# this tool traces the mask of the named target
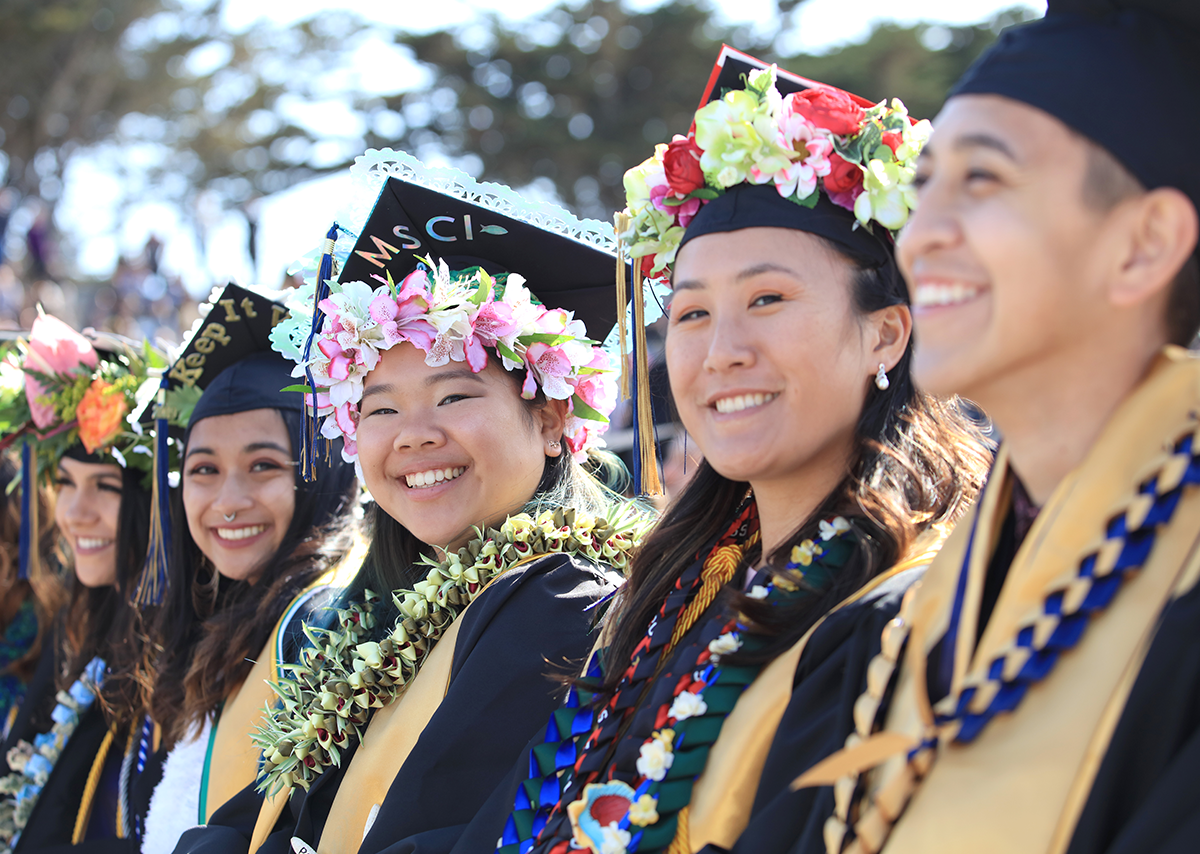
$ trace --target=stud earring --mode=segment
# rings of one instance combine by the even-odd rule
[[[875,384],[879,390],[883,391],[888,389],[890,385],[890,381],[887,375],[885,365],[884,363],[880,363],[875,378]]]
[[[552,441],[548,443],[548,447],[553,451],[559,451],[561,447],[561,443],[557,441]]]

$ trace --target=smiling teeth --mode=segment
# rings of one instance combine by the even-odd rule
[[[242,540],[257,535],[265,530],[266,525],[256,525],[252,526],[239,528],[216,528],[218,537],[225,540]]]
[[[715,404],[717,411],[724,414],[741,411],[750,408],[760,406],[778,397],[779,393],[762,394],[758,393],[718,399]]]
[[[437,470],[432,470],[406,475],[407,485],[411,488],[425,488],[446,481],[455,479],[465,471],[465,467],[456,467]]]
[[[961,304],[975,298],[983,290],[976,286],[959,283],[952,284],[922,284],[917,287],[912,303],[914,308],[927,307],[936,307]]]
[[[77,540],[77,547],[86,550],[97,549],[110,544],[115,541],[111,539],[95,538],[87,538],[79,537]]]

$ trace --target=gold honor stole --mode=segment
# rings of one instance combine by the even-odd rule
[[[255,781],[258,773],[260,752],[251,739],[251,735],[261,724],[265,709],[277,699],[270,684],[280,679],[279,642],[281,633],[294,616],[296,609],[314,589],[326,585],[345,586],[357,572],[366,554],[366,544],[358,540],[347,557],[323,575],[292,601],[276,625],[243,684],[226,701],[213,728],[208,752],[204,765],[200,822],[204,824],[217,808]]]
[[[402,694],[373,715],[345,773],[324,826],[317,849],[320,854],[338,854],[357,851],[367,831],[372,812],[380,807],[394,779],[448,691],[458,633],[464,616],[490,585],[516,568],[549,555],[537,553],[519,561],[503,573],[492,578],[455,620],[430,652],[415,677]],[[285,788],[265,799],[257,819],[249,849],[250,854],[255,854],[272,832],[294,790]],[[336,768],[329,768],[326,773],[336,772]]]
[[[1158,527],[1152,551],[1141,569],[1123,582],[1109,608],[1093,616],[1079,644],[1063,654],[1045,680],[1031,685],[1019,707],[994,719],[969,745],[942,741],[935,758],[908,763],[905,752],[885,751],[890,757],[867,777],[870,806],[855,825],[858,836],[851,850],[888,853],[1059,854],[1066,849],[1165,606],[1195,586],[1200,568],[1200,489],[1185,488],[1169,525]],[[1147,376],[1115,412],[1081,464],[1061,481],[1020,546],[978,648],[973,650],[985,573],[1011,501],[1007,450],[1002,448],[980,502],[956,529],[905,607],[911,632],[883,734],[871,737],[873,743],[914,747],[933,733],[933,714],[928,701],[924,667],[933,646],[947,633],[959,575],[969,550],[964,603],[954,649],[951,706],[967,684],[987,693],[996,687],[987,680],[989,663],[1012,648],[1020,627],[1042,621],[1045,594],[1071,585],[1083,557],[1103,547],[1108,519],[1135,504],[1138,486],[1168,464],[1176,441],[1200,427],[1200,362],[1175,346],[1161,352]],[[853,747],[825,761],[827,778],[836,776],[837,759]],[[808,784],[830,783],[809,772]]]

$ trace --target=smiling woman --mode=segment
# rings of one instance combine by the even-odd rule
[[[288,363],[265,347],[270,318],[284,316],[283,308],[259,293],[232,287],[214,303],[220,315],[236,311],[243,324],[212,333],[225,342],[219,354],[197,334],[168,376],[188,377],[204,389],[189,412],[181,445],[181,475],[166,600],[154,632],[162,653],[146,667],[144,683],[154,685],[149,706],[164,732],[160,755],[165,755],[163,776],[146,810],[142,854],[171,851],[182,830],[202,822],[231,795],[253,781],[258,768],[246,739],[272,695],[267,683],[279,677],[279,667],[294,662],[303,637],[299,622],[307,615],[319,620],[333,597],[332,583],[340,566],[352,575],[363,555],[354,553],[357,497],[353,468],[336,456],[319,463],[313,483],[301,479],[297,463],[302,425],[300,395],[281,390],[290,383]],[[196,351],[213,360],[215,367],[187,375],[180,369]],[[195,388],[182,385],[172,394],[195,395]],[[249,324],[260,318],[265,329]]]
[[[982,480],[988,455],[964,417],[916,390],[911,379],[911,316],[887,226],[908,216],[903,185],[867,187],[856,158],[867,157],[878,176],[899,168],[920,142],[899,102],[867,106],[846,93],[811,82],[785,94],[776,89],[775,70],[762,68],[740,82],[717,80],[716,99],[696,113],[694,137],[678,137],[626,176],[630,225],[622,236],[645,270],[674,272],[666,341],[667,370],[679,417],[705,460],[632,559],[629,578],[609,612],[594,662],[573,681],[575,690],[454,846],[455,853],[535,854],[718,851],[785,852],[799,836],[823,839],[833,792],[792,792],[788,771],[837,748],[856,718],[846,704],[867,677],[851,653],[887,623]],[[852,180],[830,187],[834,155],[859,178],[857,201]],[[397,845],[395,852],[435,852],[421,839]]]
[[[156,354],[152,349],[115,339],[94,343],[51,316],[39,316],[31,330],[22,359],[25,393],[1,419],[20,428],[5,438],[25,444],[25,487],[36,490],[40,475],[54,482],[57,495],[54,517],[59,534],[65,579],[41,565],[35,544],[24,554],[22,570],[35,588],[51,589],[65,581],[65,604],[54,618],[54,643],[47,646],[5,744],[10,773],[0,784],[6,795],[0,803],[0,848],[12,847],[18,839],[30,850],[92,841],[121,850],[125,830],[116,799],[117,792],[140,793],[152,787],[157,766],[125,762],[136,754],[145,706],[134,672],[141,655],[141,616],[129,601],[146,557],[150,495],[146,470],[136,467],[144,438],[127,429],[126,416],[136,404],[136,395]],[[36,506],[23,506],[30,524],[37,520]],[[61,700],[68,688],[77,708]]]
[[[481,188],[461,173],[429,170],[404,155],[374,151],[361,160],[410,170],[411,181],[384,175],[380,194],[341,273],[318,298],[314,281],[274,339],[314,391],[321,436],[342,440],[373,499],[370,552],[363,573],[347,588],[336,628],[312,634],[316,645],[280,686],[282,700],[254,740],[263,748],[262,798],[251,788],[226,804],[207,827],[185,833],[176,851],[291,851],[302,844],[326,852],[377,851],[412,833],[448,840],[471,818],[556,701],[554,670],[584,658],[592,641],[596,607],[613,589],[646,522],[641,512],[597,482],[605,461],[596,451],[615,399],[615,377],[583,321],[602,331],[612,304],[613,255],[578,236],[585,226],[558,210],[520,213],[518,204],[501,214],[476,200],[509,192],[493,186]],[[416,255],[420,240],[390,236],[417,233],[416,222],[474,241],[468,255],[446,260]]]

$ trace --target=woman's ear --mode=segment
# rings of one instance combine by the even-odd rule
[[[872,345],[872,368],[882,362],[885,371],[890,371],[901,359],[908,345],[912,330],[912,315],[909,307],[905,305],[893,305],[872,313],[868,343]]]
[[[558,457],[562,452],[561,441],[566,422],[569,415],[568,411],[569,401],[551,399],[536,410],[536,417],[544,447],[546,456],[551,457]]]

